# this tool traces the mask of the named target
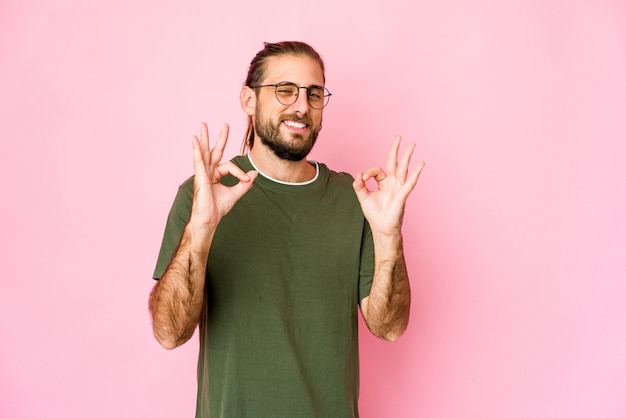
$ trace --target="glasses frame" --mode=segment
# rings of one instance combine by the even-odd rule
[[[295,83],[291,82],[282,82],[274,84],[269,84],[254,86],[248,86],[251,88],[274,87],[275,96],[279,103],[284,106],[291,106],[298,100],[300,89],[305,89],[306,91],[307,102],[311,108],[316,110],[320,110],[327,106],[330,100],[330,96],[332,96],[332,94],[326,87],[322,86],[299,86]],[[279,97],[277,89],[285,86],[295,86],[297,89],[297,91],[292,102],[287,104],[282,102]],[[324,103],[321,107],[316,107],[311,103],[309,94],[311,88],[322,88],[326,94],[323,95]]]

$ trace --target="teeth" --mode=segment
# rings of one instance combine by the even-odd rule
[[[284,122],[287,126],[298,129],[302,129],[306,127],[306,124],[294,121],[289,120],[285,120]]]

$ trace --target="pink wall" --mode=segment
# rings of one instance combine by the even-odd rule
[[[349,173],[383,161],[389,141],[397,132],[418,143],[418,157],[428,163],[408,206],[405,224],[406,249],[414,294],[411,327],[398,344],[386,344],[362,332],[362,417],[371,418],[626,417],[626,187],[626,4],[622,0],[564,1],[515,0],[387,1],[380,4],[349,0],[237,2],[125,0],[105,2],[29,0],[0,2],[0,191],[2,198],[0,321],[0,417],[190,417],[194,408],[196,342],[167,353],[152,339],[146,307],[152,272],[166,214],[177,185],[191,173],[190,137],[205,119],[215,135],[224,121],[232,124],[229,156],[237,152],[245,123],[236,98],[249,61],[265,40],[303,39],[318,48],[326,59],[328,85],[334,95],[325,113],[324,130],[313,156]]]

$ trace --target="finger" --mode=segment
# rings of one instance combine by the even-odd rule
[[[378,166],[367,169],[362,175],[363,181],[367,181],[368,179],[373,178],[378,182],[382,181],[383,180],[387,177],[387,174]]]
[[[216,177],[215,182],[217,182],[224,176],[229,174],[235,177],[241,181],[250,181],[250,174],[257,171],[252,170],[246,173],[241,168],[236,166],[233,162],[229,161],[219,165],[216,169],[217,174]]]
[[[421,161],[418,165],[418,167],[408,176],[407,180],[403,186],[406,190],[407,197],[412,190],[413,190],[416,185],[420,175],[425,165],[425,161]]]
[[[386,166],[387,168],[387,172],[391,175],[395,175],[397,167],[398,156],[398,152],[401,140],[401,136],[397,135],[394,139],[388,153]]]
[[[206,171],[211,163],[210,148],[209,137],[207,124],[205,122],[201,122],[200,148]]]
[[[212,163],[217,165],[221,162],[229,134],[229,124],[224,124],[221,131],[218,139],[215,146],[211,152],[211,159]]]
[[[208,177],[204,160],[202,153],[201,141],[195,136],[192,137],[193,157],[194,175],[196,184],[200,184],[208,181]]]
[[[412,141],[408,146],[408,148],[403,154],[399,162],[396,173],[396,177],[400,180],[401,184],[405,182],[409,171],[409,166],[411,158],[416,146]]]

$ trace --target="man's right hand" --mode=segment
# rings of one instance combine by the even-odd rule
[[[258,173],[253,170],[246,173],[230,161],[220,164],[227,141],[229,132],[229,125],[225,124],[213,149],[210,148],[207,124],[202,121],[200,140],[197,136],[193,137],[194,185],[193,202],[189,224],[197,238],[196,244],[208,241],[204,238],[211,236],[223,216],[230,211],[236,202],[251,188]],[[228,187],[221,184],[219,179],[228,174],[232,175],[241,181],[237,185]]]
[[[228,137],[229,127],[225,125],[214,148],[210,150],[207,124],[201,123],[201,138],[193,137],[194,176],[194,192],[190,219],[185,227],[177,250],[160,280],[154,286],[150,296],[149,305],[152,317],[154,335],[164,348],[173,349],[190,339],[200,319],[204,304],[204,287],[208,255],[214,234],[220,220],[251,187],[258,173],[254,170],[246,173],[231,162],[220,164]],[[229,173],[241,181],[237,184],[229,188],[221,184],[220,179]]]

